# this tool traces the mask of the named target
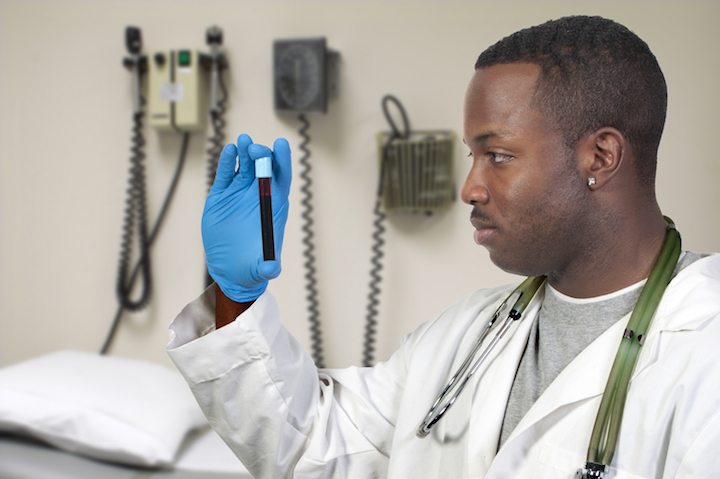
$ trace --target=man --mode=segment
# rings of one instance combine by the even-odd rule
[[[256,477],[326,477],[571,478],[586,464],[588,446],[614,359],[622,340],[642,344],[629,387],[615,451],[607,462],[606,477],[711,477],[720,471],[717,447],[720,440],[720,349],[720,257],[683,252],[647,333],[641,339],[626,330],[629,317],[656,262],[668,230],[654,196],[655,162],[666,110],[665,82],[656,61],[645,43],[620,24],[596,17],[569,17],[524,30],[500,41],[480,56],[466,94],[463,138],[473,162],[460,196],[470,207],[475,241],[489,250],[492,261],[505,271],[548,278],[523,313],[489,355],[448,412],[423,439],[415,433],[429,409],[513,286],[479,291],[454,304],[407,336],[391,359],[372,368],[316,371],[310,358],[280,324],[276,303],[266,289],[267,281],[279,274],[280,262],[262,262],[256,200],[243,198],[257,194],[250,160],[274,155],[276,233],[281,246],[290,180],[290,153],[286,141],[278,139],[272,152],[244,135],[224,149],[203,218],[203,236],[210,271],[217,284],[184,310],[170,327],[174,336],[168,348],[214,428]]]

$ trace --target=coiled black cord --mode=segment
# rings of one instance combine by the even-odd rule
[[[134,114],[135,123],[133,129],[132,146],[130,189],[134,192],[128,194],[125,223],[122,240],[120,264],[118,271],[118,283],[117,288],[119,305],[107,336],[99,354],[106,354],[113,341],[122,316],[123,311],[127,309],[126,304],[128,302],[140,305],[134,311],[146,306],[150,298],[150,287],[151,283],[149,250],[157,235],[177,186],[184,166],[190,134],[184,131],[180,154],[175,171],[162,205],[152,229],[149,234],[140,234],[138,240],[141,246],[140,256],[127,280],[127,271],[129,266],[130,250],[129,246],[132,242],[132,227],[135,216],[131,202],[134,206],[136,197],[143,197],[142,216],[146,222],[146,212],[144,170],[142,162],[145,156],[142,150],[144,142],[140,128],[141,124],[142,112]],[[143,274],[144,289],[140,299],[132,302],[128,297],[141,270]],[[138,171],[142,173],[143,180],[141,184],[135,177]],[[135,191],[137,186],[142,185],[140,192]],[[147,227],[140,230],[147,233]],[[124,295],[120,297],[121,288]]]
[[[210,111],[211,123],[213,130],[213,135],[208,138],[209,148],[205,151],[208,155],[207,162],[207,190],[209,192],[214,182],[218,164],[219,157],[224,147],[225,141],[225,127],[226,123],[225,118],[226,106],[228,95],[222,76],[222,69],[219,70],[218,77],[218,82],[222,95],[217,102],[216,108]],[[206,269],[206,279],[205,283],[206,287],[211,285],[214,281]]]
[[[382,280],[381,272],[383,268],[382,260],[384,256],[383,249],[385,242],[383,237],[386,230],[384,224],[386,217],[381,207],[387,160],[390,153],[390,148],[392,141],[399,138],[406,139],[410,137],[410,129],[408,120],[405,110],[397,98],[391,95],[385,95],[381,103],[383,112],[391,128],[391,131],[383,148],[380,166],[377,194],[374,210],[375,219],[373,223],[374,229],[372,236],[373,241],[371,263],[370,280],[363,348],[363,366],[368,367],[373,366],[375,349],[377,320],[380,292],[381,294],[380,284]],[[400,132],[389,114],[388,102],[394,102],[400,112],[403,120],[404,131]]]
[[[372,236],[373,241],[371,262],[372,266],[370,273],[371,279],[369,285],[370,291],[368,299],[363,348],[363,366],[369,367],[374,364],[375,341],[379,300],[379,296],[381,291],[379,286],[382,280],[380,273],[383,269],[383,265],[381,261],[384,256],[383,247],[385,243],[383,237],[385,230],[384,223],[386,216],[381,209],[381,194],[377,195],[374,210],[375,219],[373,223],[374,229]],[[381,179],[379,183],[383,183]]]
[[[133,114],[132,142],[130,163],[131,163],[124,222],[116,285],[116,294],[121,307],[130,311],[136,311],[145,307],[150,299],[151,291],[151,275],[148,251],[147,206],[144,160],[145,156],[143,149],[145,142],[142,132],[142,119],[144,115],[141,111]],[[137,238],[140,260],[139,265],[142,272],[142,288],[140,296],[136,301],[130,298],[133,282],[128,282],[128,273],[135,227],[137,227]]]
[[[208,138],[209,148],[205,151],[208,155],[207,164],[207,189],[209,191],[213,184],[215,178],[219,157],[225,145],[225,128],[226,122],[224,117],[226,112],[227,92],[222,76],[222,70],[220,70],[218,77],[218,82],[222,96],[218,99],[216,108],[210,111],[211,123],[213,130],[213,135]]]
[[[305,246],[303,254],[306,260],[304,264],[306,272],[305,276],[310,327],[312,357],[317,368],[324,368],[321,330],[320,326],[315,273],[316,274],[312,225],[313,221],[311,215],[313,208],[311,202],[312,198],[310,172],[311,168],[309,160],[311,153],[307,146],[311,139],[308,133],[310,123],[302,113],[299,118],[303,125],[299,132],[303,140],[299,147],[303,154],[299,161],[303,168],[300,175],[302,182],[301,190],[302,196],[301,203],[303,207],[302,216],[304,222],[302,228],[304,235],[302,241]]]

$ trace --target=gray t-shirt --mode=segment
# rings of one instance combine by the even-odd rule
[[[613,324],[632,311],[645,283],[645,279],[622,290],[599,297],[578,299],[567,296],[547,285],[542,306],[532,325],[527,344],[518,368],[508,401],[500,438],[499,447],[503,444],[530,408],[550,384],[569,363],[585,348]],[[706,255],[684,252],[674,270],[673,277],[682,269]]]

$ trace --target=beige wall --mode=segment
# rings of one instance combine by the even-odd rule
[[[400,96],[416,129],[447,128],[461,134],[461,101],[477,55],[489,45],[517,29],[568,14],[600,14],[621,21],[649,43],[665,72],[670,93],[668,122],[660,153],[658,195],[663,211],[678,223],[686,248],[698,251],[719,251],[720,159],[716,144],[720,128],[720,4],[713,2],[452,2],[448,1],[400,2],[100,1],[0,1],[0,366],[58,349],[99,350],[116,308],[114,287],[128,166],[131,113],[130,74],[122,68],[124,26],[132,24],[143,28],[145,50],[189,47],[207,51],[203,31],[215,22],[224,28],[231,98],[228,116],[228,140],[245,131],[264,144],[284,135],[297,150],[299,121],[274,114],[271,97],[271,43],[276,38],[324,35],[341,56],[341,92],[326,116],[311,115],[318,279],[327,364],[343,366],[360,362],[369,266],[373,198],[376,182],[375,133],[387,128],[379,104],[384,93]],[[468,207],[459,202],[444,216],[391,218],[388,225],[378,357],[387,359],[404,334],[471,290],[515,280],[490,264],[486,251],[472,242]],[[196,133],[191,140],[188,163],[167,221],[154,248],[154,298],[149,310],[127,316],[111,353],[165,362],[166,325],[183,306],[202,291],[204,267],[199,224],[205,192],[205,137]],[[285,324],[307,345],[299,191],[295,190],[285,243],[283,276],[270,285],[281,304]],[[174,167],[181,139],[147,129],[145,134],[151,213],[154,218]],[[456,156],[458,186],[470,164],[459,141]]]

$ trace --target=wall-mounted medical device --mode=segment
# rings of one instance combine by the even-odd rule
[[[379,167],[377,194],[374,209],[371,267],[363,348],[363,366],[373,366],[375,362],[374,354],[377,320],[379,312],[384,251],[384,240],[386,213],[421,213],[430,214],[448,209],[454,198],[453,167],[453,154],[454,134],[450,131],[412,131],[405,109],[396,97],[388,94],[382,98],[381,106],[391,130],[377,134]],[[402,128],[398,127],[390,112],[389,104],[394,104],[402,122]]]
[[[420,131],[412,131],[403,106],[396,97],[387,94],[382,101],[383,112],[391,128],[389,132],[381,132],[377,136],[380,177],[378,193],[380,197],[383,210],[387,213],[421,213],[430,214],[447,210],[454,199],[453,162],[453,147],[455,139],[453,132],[446,130]],[[403,130],[397,127],[388,109],[389,103],[394,103],[403,120]]]
[[[205,131],[206,117],[210,117],[213,134],[208,139],[209,145],[208,176],[214,178],[218,157],[224,143],[224,132],[227,92],[222,79],[222,72],[229,65],[221,49],[223,33],[219,26],[212,26],[206,30],[206,41],[211,51],[208,55],[192,50],[178,50],[156,51],[148,55],[142,54],[142,38],[140,28],[128,26],[125,32],[125,43],[129,55],[123,59],[123,65],[132,72],[133,107],[130,166],[116,287],[118,308],[100,353],[105,355],[111,345],[124,311],[139,311],[149,304],[151,293],[151,261],[150,250],[157,236],[177,187],[185,163],[191,131]],[[143,129],[146,111],[149,115],[149,124],[160,131],[173,131],[179,133],[182,138],[177,165],[166,194],[156,218],[152,224],[148,221],[148,212],[145,170],[145,142]],[[210,76],[210,91],[208,96],[207,76]],[[147,96],[142,93],[147,86]]]
[[[161,131],[203,131],[206,126],[207,109],[206,76],[204,69],[201,63],[201,56],[198,51],[187,49],[156,51],[149,55],[148,62],[149,79],[148,84],[148,100],[149,124]]]
[[[329,99],[338,97],[338,71],[339,53],[328,49],[324,37],[313,38],[282,40],[276,40],[273,47],[274,59],[274,98],[275,110],[280,113],[326,112]]]
[[[382,207],[386,213],[421,213],[430,214],[447,210],[450,206],[454,197],[453,166],[453,147],[455,139],[452,131],[412,131],[407,138],[390,139],[392,132],[382,132],[377,135],[379,161],[382,165]]]
[[[128,26],[125,31],[125,45],[128,52],[129,56],[123,58],[123,65],[133,73],[133,83],[132,87],[133,101],[133,115],[136,116],[142,113],[142,77],[147,71],[147,56],[142,53],[142,34],[139,28],[132,26]]]
[[[310,171],[311,170],[309,145],[310,141],[309,129],[311,125],[305,114],[313,112],[326,113],[329,99],[338,97],[338,85],[339,53],[328,49],[326,40],[323,36],[310,38],[277,40],[273,43],[273,91],[275,112],[282,114],[296,114],[302,125],[298,134],[304,139],[298,149],[303,153],[298,160],[302,168],[300,172],[300,183],[303,226],[304,262],[311,340],[312,357],[317,367],[324,367],[315,273],[314,238],[312,213],[313,213]]]

